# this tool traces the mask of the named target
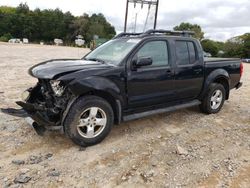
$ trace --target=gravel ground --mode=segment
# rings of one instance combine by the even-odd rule
[[[250,64],[244,64],[244,75],[242,79],[244,84],[240,90],[232,90],[230,100],[226,102],[221,112],[214,115],[205,115],[199,112],[197,107],[154,116],[122,124],[113,128],[109,136],[100,144],[86,148],[80,148],[72,143],[69,139],[57,132],[48,132],[42,137],[38,136],[32,128],[22,119],[0,113],[0,187],[137,187],[250,187],[250,80]],[[53,58],[79,58],[89,50],[78,48],[0,43],[0,108],[17,107],[14,102],[19,99],[23,90],[35,84],[36,80],[27,74],[27,69],[36,63]]]

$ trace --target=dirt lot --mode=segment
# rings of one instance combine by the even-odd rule
[[[167,113],[125,123],[114,127],[110,134],[101,144],[84,149],[75,145],[67,138],[59,133],[51,132],[42,137],[38,136],[30,126],[22,119],[0,113],[0,187],[116,187],[236,187],[250,187],[250,64],[245,64],[243,80],[244,84],[242,88],[231,92],[230,100],[226,102],[221,112],[215,115],[203,115],[196,107],[171,113]],[[18,99],[24,89],[35,84],[36,80],[27,74],[27,69],[31,66],[42,61],[53,58],[76,58],[82,56],[87,50],[74,48],[31,45],[21,45],[0,43],[0,108],[17,107],[14,102]],[[22,184],[17,182],[27,182]]]

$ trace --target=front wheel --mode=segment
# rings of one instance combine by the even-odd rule
[[[113,124],[114,114],[113,116],[113,111],[109,103],[105,100],[99,97],[95,96],[84,96],[75,101],[75,102],[70,109],[67,116],[65,120],[64,126],[66,134],[70,137],[73,142],[81,146],[87,146],[94,145],[100,142],[107,136],[110,131]]]
[[[215,113],[219,112],[221,109],[224,103],[225,99],[225,90],[224,86],[218,83],[212,83],[209,87],[208,91],[206,95],[202,101],[202,103],[200,106],[201,111],[208,114]]]

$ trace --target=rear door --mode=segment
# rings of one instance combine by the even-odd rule
[[[204,69],[203,62],[203,56],[199,55],[200,53],[201,55],[201,50],[196,42],[192,40],[175,40],[175,60],[176,64],[175,75],[175,86],[177,93],[178,99],[191,99],[196,98],[199,94],[202,88],[203,82]]]
[[[175,95],[173,82],[174,80],[174,74],[171,62],[169,47],[167,40],[161,39],[163,40],[158,39],[144,42],[134,53],[131,57],[128,63],[127,90],[128,88],[128,103],[130,108],[144,107],[154,105],[161,104],[172,100]],[[153,61],[151,65],[138,68],[135,70],[131,69],[131,65],[133,60],[142,57],[151,57]]]

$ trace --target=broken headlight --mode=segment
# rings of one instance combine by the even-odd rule
[[[53,91],[56,96],[62,96],[63,93],[65,89],[62,84],[61,81],[55,80],[51,80],[50,83],[51,87]]]

